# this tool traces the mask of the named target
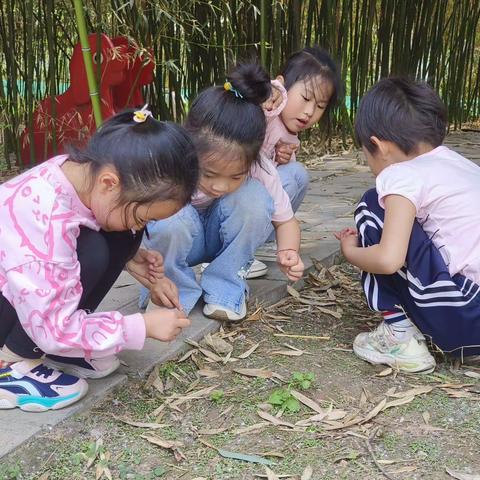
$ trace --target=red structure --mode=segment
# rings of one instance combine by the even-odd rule
[[[64,93],[53,98],[47,97],[40,102],[34,114],[34,134],[35,162],[42,162],[54,154],[54,139],[56,144],[58,153],[62,153],[65,145],[71,143],[78,145],[84,143],[96,129],[91,103],[81,47],[78,43],[74,48],[70,64],[70,86]],[[153,82],[154,61],[150,52],[139,49],[137,45],[122,36],[112,39],[105,35],[100,35],[100,47],[97,52],[97,34],[90,34],[89,40],[95,72],[101,77],[98,88],[101,101],[102,115],[104,120],[127,107],[143,106],[144,102],[142,87]],[[29,141],[29,133],[27,129],[22,133],[22,161],[24,165],[31,163],[31,147]]]

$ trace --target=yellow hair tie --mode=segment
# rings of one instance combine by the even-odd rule
[[[239,98],[243,98],[243,95],[236,89],[232,86],[231,82],[227,81],[226,81],[223,86],[226,91],[230,91],[235,94],[236,97]]]
[[[153,117],[151,111],[147,110],[148,103],[147,105],[146,103],[142,108],[141,110],[138,110],[134,112],[133,117],[134,122],[138,123],[142,123],[146,121],[148,117]]]

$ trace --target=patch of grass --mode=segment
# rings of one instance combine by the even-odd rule
[[[21,478],[22,471],[21,467],[17,464],[12,464],[14,465],[0,465],[0,480],[16,480]]]

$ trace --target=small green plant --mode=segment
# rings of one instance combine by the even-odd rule
[[[299,372],[294,372],[290,384],[291,387],[303,390],[308,390],[312,385],[315,379],[314,373],[310,372],[303,373]]]
[[[215,403],[220,403],[224,398],[224,391],[220,389],[221,390],[215,390],[211,392],[210,396],[210,400]]]
[[[291,394],[290,390],[285,388],[275,389],[269,397],[268,402],[270,404],[278,410],[283,409],[291,413],[297,413],[300,409],[300,402]]]
[[[17,465],[9,465],[5,466],[0,466],[0,479],[3,480],[16,480],[20,478],[22,471],[21,473],[21,468]]]

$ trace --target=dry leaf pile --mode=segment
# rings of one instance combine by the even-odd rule
[[[315,478],[315,465],[304,466],[302,471],[279,474],[273,460],[284,457],[286,452],[276,450],[259,452],[255,440],[259,436],[271,437],[281,435],[294,438],[315,431],[317,437],[337,441],[355,438],[363,447],[363,451],[342,451],[332,461],[333,465],[368,457],[379,474],[387,478],[406,478],[419,467],[415,464],[399,465],[399,459],[377,458],[376,447],[386,413],[437,392],[444,392],[452,402],[457,399],[479,401],[478,371],[470,369],[464,372],[470,382],[448,382],[432,376],[427,384],[422,384],[421,378],[413,376],[390,387],[371,392],[365,383],[357,400],[344,402],[316,395],[314,390],[304,391],[289,386],[289,394],[304,407],[298,415],[289,414],[283,409],[274,410],[270,404],[258,402],[255,416],[246,425],[243,417],[237,415],[238,403],[228,403],[238,394],[239,388],[231,379],[244,378],[248,386],[256,379],[262,379],[266,389],[285,388],[289,383],[292,371],[284,362],[302,361],[306,370],[317,361],[319,354],[338,350],[343,355],[351,355],[351,342],[343,340],[368,324],[373,328],[377,321],[374,314],[366,310],[362,292],[356,280],[357,272],[344,265],[327,268],[316,262],[317,270],[309,276],[307,288],[300,293],[289,287],[289,296],[272,307],[257,310],[241,325],[229,330],[222,328],[217,333],[208,335],[200,342],[188,340],[189,349],[177,362],[175,370],[169,372],[167,379],[162,378],[158,367],[152,372],[145,386],[158,392],[159,400],[146,421],[116,417],[130,426],[155,431],[141,436],[145,440],[171,453],[176,462],[188,462],[198,449],[208,449],[227,459],[263,465],[264,470],[255,472],[256,478],[278,479],[289,478],[298,480]],[[199,427],[187,424],[191,410],[210,406],[214,398],[222,398],[214,420]],[[190,443],[162,438],[162,427],[179,425],[191,438]],[[390,367],[379,371],[372,368],[370,377],[378,382],[392,382],[403,377]],[[221,448],[210,441],[219,435],[226,435],[243,445],[241,451]],[[445,429],[431,425],[431,412],[423,411],[421,432],[438,433]],[[316,321],[321,315],[323,332],[308,330],[308,320]],[[344,320],[353,311],[357,325]],[[256,328],[256,336],[250,333]]]

